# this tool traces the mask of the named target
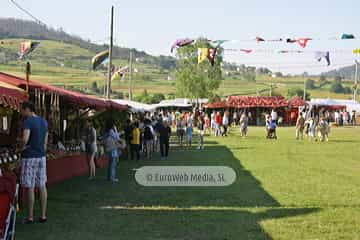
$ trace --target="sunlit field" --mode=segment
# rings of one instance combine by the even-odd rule
[[[206,145],[204,150],[188,149],[172,146],[169,160],[160,161],[158,154],[153,161],[143,160],[138,162],[121,159],[118,171],[120,182],[116,184],[111,184],[105,181],[106,170],[98,170],[98,178],[89,182],[86,175],[49,187],[49,221],[45,224],[25,225],[17,224],[17,239],[132,239],[167,240],[171,239],[184,240],[212,239],[216,240],[261,239],[327,239],[360,239],[360,128],[345,127],[332,129],[329,142],[313,142],[295,140],[295,128],[278,128],[278,140],[266,140],[263,128],[250,127],[248,136],[245,140],[239,136],[238,129],[232,129],[230,136],[224,138],[206,137]],[[233,185],[226,187],[142,187],[135,182],[133,169],[145,165],[220,165],[233,167],[237,174],[237,180]],[[20,215],[24,216],[23,210]]]

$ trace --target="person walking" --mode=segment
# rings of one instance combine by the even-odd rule
[[[222,123],[223,129],[222,136],[227,136],[227,133],[229,125],[229,115],[228,111],[225,111],[222,119]]]
[[[131,144],[131,148],[130,146],[131,152],[131,160],[135,159],[134,158],[134,154],[136,156],[136,160],[139,160],[140,158],[140,141],[141,133],[140,135],[139,122],[137,121],[135,121],[133,125],[132,135]]]
[[[131,120],[129,119],[127,119],[124,127],[124,134],[126,145],[126,149],[127,159],[130,159],[130,147],[132,136],[132,127],[133,129],[131,122]]]
[[[240,120],[240,133],[241,137],[245,137],[247,136],[248,124],[248,118],[245,112],[243,113],[242,114]]]
[[[171,134],[171,129],[168,125],[166,121],[162,121],[164,122],[159,126],[159,132],[160,146],[161,160],[167,159],[168,158],[169,150],[169,142]]]
[[[299,116],[296,123],[296,139],[299,140],[299,138],[303,139],[304,130],[305,126],[305,118],[303,117],[303,113],[301,112],[300,111]]]
[[[104,146],[105,152],[109,160],[108,167],[108,171],[107,180],[113,182],[111,183],[115,183],[119,181],[116,177],[116,168],[117,162],[119,155],[119,149],[120,137],[116,128],[115,123],[111,120],[109,120],[106,124],[106,128],[104,138]]]
[[[146,119],[145,121],[144,136],[145,146],[144,151],[146,155],[147,158],[150,159],[152,158],[153,150],[153,145],[154,137],[155,133],[153,128],[149,119]]]
[[[204,124],[205,126],[204,119],[201,117],[199,117],[198,120],[198,125],[197,123],[198,131],[199,140],[198,143],[198,147],[197,149],[199,150],[204,149],[204,132],[205,128]]]
[[[220,112],[217,112],[215,116],[215,136],[218,136],[222,135],[221,132],[222,119],[221,114]]]
[[[89,163],[89,180],[91,180],[94,178],[95,178],[96,173],[95,158],[97,151],[97,137],[96,130],[94,127],[92,122],[90,121],[87,122],[86,139],[86,151]]]
[[[26,118],[23,124],[22,153],[22,162],[20,182],[22,187],[27,191],[27,202],[28,212],[26,222],[28,224],[34,223],[33,211],[35,199],[35,195],[34,191],[35,187],[39,189],[40,193],[40,198],[41,214],[39,220],[40,224],[47,221],[47,217],[46,213],[47,207],[47,191],[46,184],[47,180],[46,157],[46,153],[48,137],[48,124],[46,120],[36,115],[34,103],[29,102],[24,102],[22,105],[22,115]]]

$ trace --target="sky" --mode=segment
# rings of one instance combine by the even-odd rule
[[[353,64],[355,57],[352,53],[353,48],[360,48],[360,30],[358,30],[360,1],[356,0],[300,0],[296,1],[284,0],[184,0],[180,1],[168,0],[132,0],[128,1],[110,0],[63,0],[59,1],[39,0],[15,0],[21,5],[47,25],[56,28],[62,27],[65,31],[99,43],[107,41],[109,34],[110,9],[113,4],[115,8],[114,26],[115,44],[120,46],[136,48],[154,55],[171,55],[169,48],[177,38],[191,37],[189,38],[205,37],[209,39],[222,39],[233,40],[222,45],[226,49],[251,49],[255,51],[251,55],[238,52],[226,51],[224,57],[226,61],[255,66],[261,66],[268,67],[272,70],[295,74],[306,72],[314,74]],[[318,39],[310,42],[305,49],[306,53],[300,53],[278,54],[277,50],[302,50],[299,45],[280,42],[257,43],[253,40],[257,35],[266,39],[311,37]],[[10,0],[0,0],[0,17],[8,17],[26,19],[31,19],[14,6]],[[317,62],[314,58],[314,51],[330,51],[332,64],[328,67],[325,62]],[[334,37],[338,37],[343,33],[351,33],[359,38],[354,40],[328,40]]]

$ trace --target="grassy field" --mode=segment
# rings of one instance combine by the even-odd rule
[[[118,173],[121,181],[117,184],[110,184],[105,181],[105,170],[99,170],[97,180],[89,182],[86,176],[80,177],[52,186],[49,190],[49,222],[43,225],[17,225],[17,239],[35,240],[40,239],[73,239],[196,240],[204,239],[225,240],[300,239],[319,240],[360,239],[360,128],[342,128],[332,129],[329,142],[322,143],[294,140],[295,128],[278,128],[278,141],[264,139],[264,129],[250,127],[248,139],[241,139],[236,128],[227,138],[207,137],[205,150],[172,148],[169,160],[164,161],[155,160],[138,162],[121,160]],[[233,167],[237,174],[237,180],[233,185],[226,187],[142,187],[135,182],[133,169],[145,165],[221,165]]]

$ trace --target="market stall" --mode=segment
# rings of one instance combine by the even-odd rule
[[[13,234],[14,214],[14,206],[16,206],[16,176],[13,171],[16,163],[20,158],[19,154],[16,151],[16,142],[19,135],[18,127],[20,104],[29,98],[23,90],[3,82],[0,82],[0,239],[6,235]]]
[[[285,122],[288,124],[292,125],[296,124],[297,118],[298,118],[300,109],[305,107],[306,105],[306,101],[304,101],[301,97],[297,96],[295,96],[289,100],[288,103],[288,108],[286,112],[285,118]]]
[[[49,141],[47,157],[48,184],[52,184],[58,182],[77,176],[82,175],[88,172],[88,167],[87,158],[85,152],[85,145],[83,139],[86,122],[90,120],[96,122],[99,133],[105,121],[99,117],[112,116],[123,112],[127,112],[128,106],[107,100],[67,90],[33,81],[26,82],[24,79],[0,72],[0,82],[4,82],[15,87],[26,89],[29,86],[29,92],[30,100],[35,103],[37,114],[48,120],[49,132]],[[107,158],[100,154],[96,162],[98,167],[104,167],[107,163]],[[89,113],[94,113],[91,118]],[[99,145],[98,149],[102,149]]]

